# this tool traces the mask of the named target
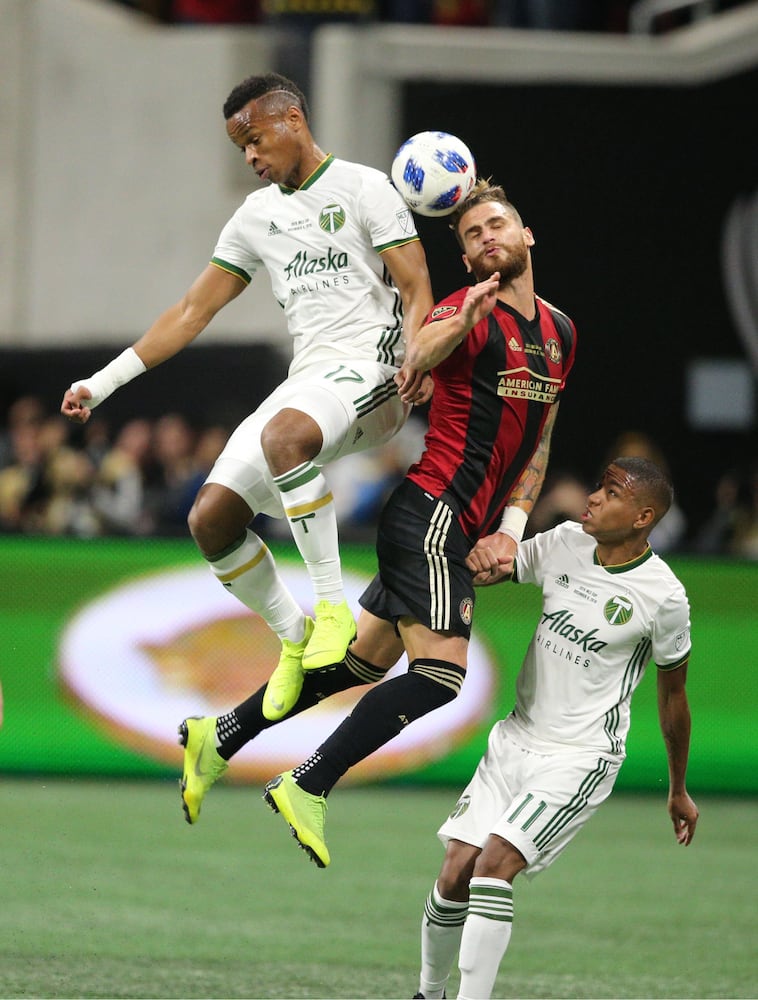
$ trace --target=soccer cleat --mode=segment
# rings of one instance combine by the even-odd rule
[[[211,786],[228,769],[228,763],[219,756],[215,748],[216,717],[198,717],[186,718],[178,728],[180,746],[185,746],[183,774],[180,784],[182,804],[186,820],[190,825],[197,822],[203,798]]]
[[[295,705],[300,695],[303,684],[302,657],[314,630],[314,621],[306,616],[304,638],[298,643],[283,639],[279,662],[268,681],[262,704],[262,712],[265,718],[274,722],[283,718]]]
[[[265,786],[263,798],[274,812],[280,813],[290,827],[293,836],[318,867],[324,868],[330,864],[330,855],[324,840],[324,827],[327,804],[324,796],[317,796],[307,792],[298,786],[290,770],[270,780]]]
[[[324,669],[342,662],[348,647],[355,638],[357,633],[355,620],[346,601],[334,605],[325,600],[317,602],[315,609],[315,628],[302,657],[302,667],[305,672]]]

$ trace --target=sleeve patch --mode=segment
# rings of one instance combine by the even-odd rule
[[[458,307],[455,305],[442,305],[433,309],[430,316],[430,321],[437,321],[445,319],[455,315],[458,311]]]

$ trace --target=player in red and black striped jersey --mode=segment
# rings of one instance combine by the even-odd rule
[[[446,493],[460,511],[459,522],[472,544],[498,524],[505,505],[541,437],[549,415],[574,361],[575,332],[572,322],[562,313],[536,296],[533,318],[527,319],[506,302],[497,300],[491,313],[473,327],[461,345],[433,371],[434,388],[424,455],[408,472],[409,479],[434,495]],[[431,312],[431,324],[453,316],[461,310],[468,289],[463,289],[445,299]]]
[[[409,346],[408,361],[417,371],[432,370],[434,389],[424,454],[390,498],[381,515],[377,540],[378,574],[362,596],[358,636],[337,671],[385,673],[406,649],[409,671],[374,687],[307,761],[267,783],[264,797],[275,811],[281,812],[301,845],[322,868],[330,862],[324,836],[325,797],[343,773],[397,735],[405,726],[456,697],[463,683],[474,604],[474,581],[512,556],[543,481],[558,399],[575,357],[575,329],[567,316],[535,296],[531,256],[534,237],[500,188],[481,180],[453,215],[453,229],[464,252],[463,262],[477,282],[438,303]],[[300,711],[313,679],[306,671],[302,694],[292,711]]]

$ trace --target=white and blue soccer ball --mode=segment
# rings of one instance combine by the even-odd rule
[[[471,151],[461,139],[449,133],[436,131],[425,131],[412,136],[401,145],[394,158],[391,169],[391,181],[414,213],[428,217],[438,217],[450,214],[461,200],[470,192],[476,181],[476,165]]]

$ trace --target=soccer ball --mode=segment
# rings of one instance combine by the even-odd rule
[[[404,142],[395,155],[391,169],[392,182],[411,209],[417,214],[428,217],[438,217],[450,214],[461,200],[470,192],[476,180],[476,165],[470,149],[456,136],[443,132],[426,131],[416,134]]]

